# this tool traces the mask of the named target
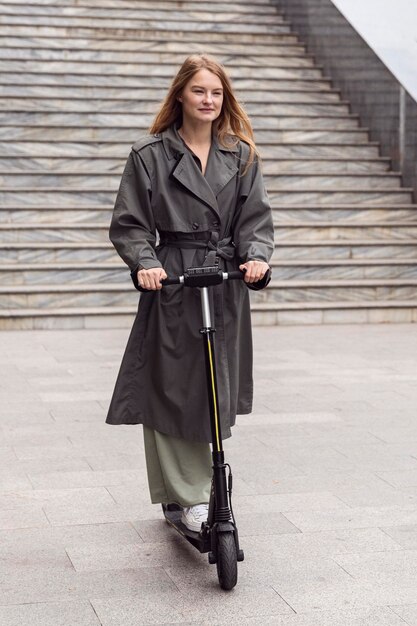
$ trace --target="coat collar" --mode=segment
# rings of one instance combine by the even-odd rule
[[[195,160],[190,150],[186,147],[174,124],[161,133],[164,148],[168,159],[177,161],[170,175],[211,208],[219,215],[219,208],[216,197],[238,171],[236,155],[239,150],[238,146],[223,147],[219,143],[217,138],[214,134],[204,177]]]

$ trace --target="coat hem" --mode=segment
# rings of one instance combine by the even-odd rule
[[[106,423],[113,426],[122,425],[143,425],[158,431],[169,436],[183,439],[189,441],[204,443],[212,443],[211,436],[209,439],[196,436],[185,436],[177,430],[171,429],[167,429],[165,424],[162,426],[154,421],[148,421],[141,418],[140,419],[119,421],[114,421],[106,420]],[[228,439],[232,436],[231,429],[235,424],[235,422],[231,420],[231,426],[225,429],[223,425],[222,436],[222,440]]]

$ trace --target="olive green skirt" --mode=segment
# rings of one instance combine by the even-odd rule
[[[143,426],[145,454],[150,495],[152,503],[176,503],[183,507],[209,502],[212,473],[212,458],[210,444],[185,440],[173,437]]]

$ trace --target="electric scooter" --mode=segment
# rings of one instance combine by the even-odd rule
[[[163,286],[181,284],[185,287],[200,288],[203,325],[200,330],[204,343],[208,396],[212,437],[212,449],[213,471],[207,521],[202,524],[200,532],[195,532],[189,529],[181,522],[182,508],[176,504],[163,504],[162,508],[166,521],[192,545],[202,553],[208,553],[209,564],[216,564],[220,587],[225,590],[230,590],[237,584],[237,562],[244,561],[244,552],[240,547],[237,527],[232,506],[232,474],[230,465],[225,463],[219,415],[214,338],[215,329],[212,324],[208,288],[227,280],[244,278],[244,271],[223,272],[217,265],[188,268],[181,277],[169,277],[161,282]],[[257,288],[263,288],[269,281],[269,275],[265,275],[262,284]],[[140,287],[134,280],[136,288],[140,291],[148,291]]]

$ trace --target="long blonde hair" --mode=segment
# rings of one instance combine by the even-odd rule
[[[212,56],[205,54],[194,54],[187,57],[173,80],[169,90],[149,130],[150,135],[162,132],[175,122],[182,122],[182,106],[178,99],[183,89],[190,79],[201,69],[207,69],[220,79],[223,89],[223,104],[220,116],[214,121],[218,142],[226,148],[237,145],[239,139],[245,141],[249,146],[249,156],[243,175],[253,161],[256,155],[259,159],[259,153],[255,144],[253,130],[248,116],[235,97],[231,83],[223,66]]]

